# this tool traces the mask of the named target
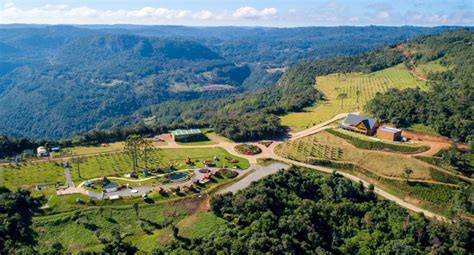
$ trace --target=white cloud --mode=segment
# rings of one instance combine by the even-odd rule
[[[381,11],[376,13],[376,18],[381,19],[386,19],[390,17],[390,14],[386,11]]]
[[[278,12],[279,11],[275,8],[265,8],[261,10],[258,10],[253,7],[249,6],[239,8],[233,13],[233,17],[238,18],[251,19],[255,19],[268,17],[275,16]]]
[[[166,24],[193,25],[250,25],[283,26],[314,25],[368,25],[372,24],[381,25],[470,25],[474,24],[474,14],[472,9],[441,10],[437,12],[413,9],[405,11],[396,9],[388,4],[375,4],[364,6],[362,10],[355,10],[349,5],[336,0],[329,0],[313,8],[301,9],[290,8],[281,13],[275,8],[271,7],[258,9],[251,6],[245,6],[234,9],[192,9],[194,10],[166,8],[158,6],[147,6],[134,9],[97,9],[90,6],[83,6],[70,4],[48,4],[32,8],[21,7],[14,4],[12,0],[0,1],[0,23],[32,23],[55,24]]]
[[[172,9],[148,6],[142,8],[127,10],[122,9],[110,10],[100,10],[85,6],[73,7],[66,5],[52,5],[48,4],[43,6],[29,9],[23,9],[16,6],[11,2],[4,4],[4,8],[0,10],[0,23],[49,23],[53,24],[62,23],[69,24],[74,23],[91,24],[95,23],[100,24],[107,23],[156,24],[170,24],[189,23],[193,24],[197,21],[213,21],[233,22],[237,20],[255,19],[271,17],[275,16],[278,11],[274,8],[266,8],[258,10],[248,6],[239,8],[234,11],[223,10],[214,12],[206,9],[198,10]]]
[[[9,8],[14,7],[14,3],[12,2],[7,2],[4,4],[4,8]]]
[[[198,12],[193,15],[193,17],[199,19],[204,20],[211,19],[213,17],[213,13],[212,12],[207,10],[203,10],[203,11]]]

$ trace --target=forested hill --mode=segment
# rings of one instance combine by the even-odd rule
[[[246,28],[230,27],[208,28],[161,26],[88,26],[0,25],[0,48],[2,55],[0,62],[0,134],[41,139],[60,139],[93,130],[104,130],[141,124],[213,125],[223,134],[236,140],[259,139],[282,133],[283,128],[276,115],[297,110],[312,103],[319,98],[318,92],[306,84],[294,82],[284,85],[290,74],[281,82],[282,86],[274,87],[283,72],[271,72],[267,68],[283,66],[303,60],[352,55],[385,45],[397,43],[408,38],[455,29],[451,27],[424,28],[416,27],[395,27],[275,28]],[[400,61],[399,56],[393,54],[386,57],[396,62]],[[375,62],[370,56],[367,60],[374,69],[384,67],[371,64]]]
[[[439,133],[452,138],[457,141],[474,143],[474,31],[462,30],[454,32],[450,32],[435,36],[420,38],[398,46],[396,50],[403,51],[406,56],[404,61],[407,66],[415,71],[423,68],[428,71],[421,75],[426,75],[430,86],[426,92],[419,89],[391,90],[382,95],[377,95],[375,99],[368,103],[367,109],[381,119],[402,126],[408,126],[419,123],[430,126]]]
[[[343,55],[355,55],[374,49],[382,47],[387,44],[414,38],[421,35],[435,34],[458,28],[449,26],[435,27],[415,27],[411,26],[395,27],[378,26],[356,27],[345,26],[337,27],[307,27],[285,28],[259,27],[199,27],[122,25],[106,26],[100,25],[84,27],[100,31],[105,31],[109,33],[122,33],[135,34],[143,36],[174,37],[195,38],[224,57],[237,63],[257,63],[266,67],[283,66],[288,66],[303,60],[326,58]]]
[[[373,114],[384,121],[404,127],[419,123],[431,126],[439,133],[460,141],[469,141],[474,140],[474,51],[474,31],[464,30],[446,32],[439,35],[425,36],[400,44],[394,44],[381,49],[359,55],[299,63],[288,70],[280,81],[281,85],[300,83],[309,85],[317,83],[316,76],[340,72],[360,72],[369,73],[402,63],[416,75],[420,78],[428,80],[429,87],[426,92],[419,89],[391,90],[384,94],[378,94],[367,106],[367,111]],[[429,70],[424,73],[420,70]]]
[[[129,116],[144,105],[156,104],[169,100],[190,100],[203,96],[207,98],[220,97],[226,94],[241,91],[243,82],[250,74],[250,66],[237,66],[201,44],[191,41],[141,37],[132,35],[89,35],[65,44],[44,62],[36,62],[36,58],[27,64],[23,64],[0,78],[0,129],[8,134],[19,135],[42,138],[54,138],[67,136],[96,128],[99,123],[122,116]],[[110,126],[123,124],[118,121]]]
[[[362,184],[355,184],[339,175],[323,176],[311,171],[291,170],[281,171],[262,180],[253,183],[247,188],[235,194],[229,193],[211,199],[211,208],[214,214],[226,221],[221,227],[203,238],[189,240],[181,237],[177,230],[177,239],[173,241],[164,249],[156,250],[157,254],[175,253],[180,254],[351,254],[469,254],[474,248],[474,232],[472,224],[459,218],[451,224],[435,221],[429,221],[421,215],[411,214],[394,203],[378,200],[372,188],[365,189]]]

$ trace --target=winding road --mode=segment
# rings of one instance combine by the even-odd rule
[[[235,192],[249,186],[251,182],[261,179],[282,169],[286,169],[291,165],[299,166],[315,170],[326,173],[332,173],[336,170],[330,168],[303,163],[279,156],[274,151],[275,147],[284,141],[275,141],[268,147],[258,145],[262,149],[262,153],[255,155],[243,155],[237,152],[234,148],[237,144],[232,142],[224,141],[216,141],[216,144],[208,145],[181,145],[171,141],[167,141],[167,145],[159,146],[159,148],[211,148],[218,147],[223,148],[233,155],[245,158],[251,163],[250,169],[254,169],[254,172],[246,176],[237,182],[219,191],[218,194],[229,192]],[[448,220],[440,215],[421,208],[415,205],[409,203],[400,198],[393,195],[375,186],[374,192],[382,198],[392,201],[405,208],[415,212],[422,213],[427,217],[442,220]],[[290,134],[289,138],[285,141],[299,139],[322,131],[328,128],[330,124],[346,117],[349,113],[341,113],[329,120],[302,131]],[[356,176],[343,172],[338,171],[339,174],[355,182],[362,182],[367,188],[370,184]],[[279,161],[283,163],[274,163],[267,166],[261,166],[257,164],[257,159],[271,158]],[[138,190],[141,193],[148,191],[147,187],[142,187]]]

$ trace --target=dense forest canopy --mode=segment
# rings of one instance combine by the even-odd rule
[[[211,202],[211,208],[214,213],[225,220],[227,224],[203,239],[179,239],[158,252],[173,252],[177,254],[192,252],[203,254],[254,254],[259,253],[280,254],[468,254],[474,250],[474,238],[473,225],[463,220],[457,220],[451,224],[433,221],[429,221],[421,215],[411,215],[406,211],[393,203],[378,199],[371,189],[364,188],[362,184],[355,184],[336,174],[325,176],[309,171],[291,169],[287,171],[282,171],[255,183],[234,195],[230,193],[215,197]]]
[[[373,114],[383,121],[391,123],[401,127],[407,127],[413,124],[421,123],[432,127],[441,134],[462,142],[467,142],[474,139],[474,53],[474,32],[465,29],[443,33],[439,35],[425,36],[400,44],[395,44],[385,48],[354,56],[346,56],[334,58],[300,63],[295,65],[287,71],[279,82],[283,84],[301,83],[306,84],[317,84],[316,76],[334,73],[360,72],[369,73],[403,63],[409,68],[428,63],[438,62],[446,70],[429,73],[427,78],[429,87],[426,92],[419,89],[390,90],[384,94],[378,94],[366,107],[367,111]]]
[[[0,47],[2,51],[0,83],[0,128],[3,134],[44,139],[55,139],[68,137],[95,129],[106,129],[129,126],[142,123],[147,119],[158,125],[171,124],[187,124],[193,121],[210,125],[217,118],[231,114],[230,122],[237,122],[231,119],[256,110],[261,113],[283,113],[289,110],[298,110],[318,98],[317,92],[300,93],[300,87],[305,92],[312,89],[302,87],[300,83],[282,84],[275,89],[275,85],[282,72],[267,72],[267,68],[284,66],[304,60],[356,54],[421,35],[437,33],[456,28],[452,27],[423,28],[419,27],[347,27],[325,28],[320,27],[304,28],[252,28],[222,27],[212,28],[169,26],[79,26],[1,25],[0,30]],[[255,139],[261,136],[244,130],[244,139]],[[224,132],[237,139],[243,135],[232,132],[230,128]],[[296,95],[283,95],[287,90],[298,91]],[[270,134],[279,133],[283,127],[277,126]],[[270,123],[275,116],[269,116],[265,122]],[[250,120],[245,126],[253,125],[256,120]],[[268,98],[264,93],[270,93],[273,98]],[[179,115],[171,115],[173,110]]]
[[[465,142],[474,141],[474,32],[466,30],[443,33],[437,36],[423,37],[409,42],[404,45],[411,52],[405,61],[409,65],[412,60],[415,66],[434,61],[438,61],[447,70],[428,74],[430,88],[426,92],[418,89],[391,90],[386,93],[377,95],[367,106],[368,111],[373,113],[382,120],[404,127],[414,124],[421,123],[432,127],[441,134],[452,138],[457,141]]]

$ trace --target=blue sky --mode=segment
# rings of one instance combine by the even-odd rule
[[[309,0],[305,1],[299,0],[277,0],[271,1],[267,0],[249,1],[223,0],[219,1],[209,0],[127,0],[85,0],[79,1],[57,0],[0,0],[0,23],[78,24],[151,24],[158,25],[162,24],[208,26],[234,25],[247,26],[275,26],[282,27],[305,26],[374,25],[417,25],[426,26],[449,25],[474,25],[474,0],[467,1],[463,0],[417,0],[381,1],[359,0]]]

